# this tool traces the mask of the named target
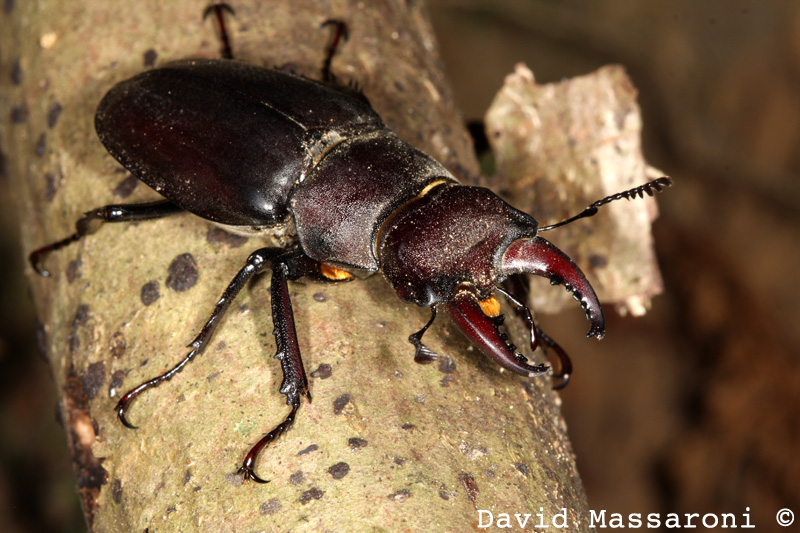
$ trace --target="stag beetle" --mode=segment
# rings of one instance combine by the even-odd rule
[[[488,189],[461,185],[443,165],[389,131],[359,89],[336,82],[329,67],[338,43],[347,37],[345,25],[333,21],[336,30],[323,64],[321,82],[278,70],[233,61],[223,17],[225,5],[214,5],[205,12],[215,14],[224,45],[223,58],[181,60],[141,73],[112,87],[98,105],[94,124],[101,143],[124,167],[166,199],[144,204],[109,205],[89,211],[77,221],[75,234],[30,253],[30,262],[39,275],[50,275],[40,266],[44,256],[97,231],[105,222],[126,222],[160,218],[187,211],[238,233],[262,237],[282,232],[291,241],[287,247],[264,247],[253,252],[227,287],[184,359],[169,371],[144,383],[122,396],[115,409],[122,424],[134,428],[125,415],[133,400],[144,391],[169,380],[207,347],[216,327],[242,288],[259,272],[271,271],[271,303],[277,350],[284,378],[280,389],[291,409],[287,417],[250,449],[239,471],[247,479],[265,483],[253,470],[258,453],[292,426],[303,396],[311,400],[299,348],[287,283],[302,278],[336,282],[354,280],[354,274],[381,272],[403,300],[431,309],[431,318],[423,328],[409,337],[420,363],[436,356],[420,340],[442,308],[471,342],[507,370],[526,376],[539,376],[550,370],[545,364],[531,365],[499,329],[503,318],[493,292],[499,291],[524,315],[530,328],[532,351],[540,341],[555,349],[560,359],[559,377],[568,378],[570,366],[565,352],[535,326],[527,306],[497,285],[510,276],[527,273],[543,276],[575,293],[591,324],[588,336],[603,337],[604,317],[593,287],[571,259],[537,234],[595,213],[599,207],[615,199],[649,195],[672,182],[665,177],[596,202],[573,218],[541,228],[533,217],[512,207]]]

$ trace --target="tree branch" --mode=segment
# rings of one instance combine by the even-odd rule
[[[448,322],[436,322],[425,342],[442,355],[438,367],[416,365],[407,337],[427,321],[427,311],[402,304],[379,276],[341,286],[291,286],[299,336],[315,402],[302,405],[295,428],[263,454],[256,471],[272,481],[267,487],[244,483],[235,472],[249,446],[284,417],[287,409],[278,391],[281,378],[272,338],[266,279],[254,281],[221,325],[209,349],[171,382],[139,398],[128,414],[141,429],[131,431],[119,425],[112,409],[121,393],[178,362],[224,288],[252,250],[263,244],[223,235],[195,216],[179,215],[168,219],[110,227],[46,259],[53,278],[30,277],[63,412],[88,522],[93,530],[284,530],[305,525],[310,530],[431,529],[467,530],[477,524],[479,508],[511,513],[542,513],[548,520],[564,508],[574,529],[587,530],[588,508],[557,401],[546,380],[528,380],[504,373],[477,353]],[[130,2],[62,2],[46,0],[14,4],[0,31],[4,66],[18,59],[23,81],[3,87],[3,105],[11,110],[1,132],[20,213],[24,247],[27,251],[67,235],[82,212],[104,204],[157,199],[154,192],[126,176],[97,140],[92,127],[95,106],[108,88],[150,66],[188,56],[217,57],[219,46],[210,24],[201,23],[202,2],[141,0],[132,13]],[[318,75],[327,34],[318,27],[328,18],[344,19],[352,35],[333,63],[336,76],[358,82],[388,125],[405,138],[435,156],[467,182],[477,175],[470,144],[440,69],[433,34],[418,1],[330,2],[324,12],[317,1],[266,2],[239,0],[231,27],[235,57],[264,66],[287,65],[308,76]],[[197,270],[196,285],[167,283],[174,259],[190,255]],[[525,338],[522,325],[510,320],[514,338]]]

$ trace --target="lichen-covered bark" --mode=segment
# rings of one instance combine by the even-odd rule
[[[78,476],[78,484],[90,526],[97,531],[369,530],[464,531],[477,526],[479,508],[497,513],[542,513],[547,521],[564,509],[573,530],[588,529],[587,505],[559,409],[559,401],[546,379],[529,380],[503,372],[481,356],[443,319],[426,335],[426,343],[443,356],[436,366],[417,366],[407,337],[427,320],[428,312],[401,303],[380,276],[342,286],[292,284],[291,295],[314,403],[303,405],[294,429],[264,453],[256,468],[270,485],[245,484],[235,473],[248,447],[285,416],[288,409],[278,391],[281,375],[274,353],[267,278],[252,282],[222,323],[209,349],[170,383],[142,395],[128,413],[137,431],[122,428],[112,410],[121,393],[178,362],[232,276],[259,242],[224,235],[200,219],[187,214],[139,224],[113,225],[46,259],[52,278],[30,277]],[[151,66],[182,57],[219,55],[211,23],[200,20],[204,1],[81,2],[44,0],[37,2],[7,1],[0,31],[3,73],[3,146],[18,203],[25,250],[65,237],[82,211],[105,204],[156,199],[155,193],[126,175],[97,140],[92,127],[95,105],[113,84]],[[335,17],[348,22],[352,36],[333,63],[337,77],[358,82],[391,129],[437,157],[467,183],[478,175],[469,142],[438,64],[433,33],[418,2],[284,1],[239,0],[233,4],[238,16],[229,23],[237,58],[266,66],[285,65],[313,77],[318,73],[327,34],[319,24]],[[524,328],[510,320],[513,338],[524,339]]]

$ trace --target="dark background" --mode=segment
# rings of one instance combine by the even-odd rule
[[[785,506],[800,513],[799,415],[800,407],[800,315],[797,276],[800,259],[800,4],[791,1],[599,0],[429,0],[430,10],[457,99],[466,119],[480,119],[515,62],[526,62],[540,84],[586,73],[613,62],[624,65],[639,90],[644,120],[644,152],[649,162],[675,178],[676,186],[658,198],[661,214],[654,231],[666,289],[645,318],[620,317],[609,311],[606,339],[600,343],[581,339],[586,326],[579,311],[542,319],[543,327],[569,349],[577,368],[571,385],[562,393],[564,412],[592,509],[623,513],[744,513],[749,506],[752,523],[771,531],[777,511]],[[64,433],[55,420],[56,401],[48,368],[36,351],[35,320],[22,271],[24,263],[6,179],[0,181],[0,372],[0,523],[5,531],[83,531]]]

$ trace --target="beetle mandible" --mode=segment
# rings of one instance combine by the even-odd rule
[[[420,363],[436,357],[420,340],[441,308],[472,343],[508,371],[532,377],[545,374],[550,368],[543,364],[531,365],[499,329],[503,320],[494,292],[500,292],[523,314],[530,329],[532,351],[541,343],[554,349],[561,364],[556,376],[568,380],[571,365],[565,352],[536,326],[527,306],[498,285],[516,274],[534,274],[565,285],[584,309],[591,326],[587,336],[604,336],[603,312],[593,288],[574,261],[538,234],[596,213],[599,207],[617,199],[648,195],[672,183],[665,177],[605,198],[563,222],[544,227],[485,188],[461,185],[443,165],[389,131],[360,90],[338,83],[330,73],[330,64],[339,42],[347,37],[345,25],[332,21],[334,37],[324,60],[320,82],[286,72],[233,61],[223,16],[228,6],[219,3],[205,11],[216,15],[224,46],[223,59],[179,60],[142,73],[112,87],[99,104],[95,118],[97,135],[110,154],[135,176],[161,194],[165,200],[141,204],[109,205],[89,211],[77,221],[75,234],[30,253],[31,266],[44,277],[50,274],[40,266],[44,256],[97,231],[104,223],[148,220],[188,211],[233,231],[260,237],[284,232],[292,241],[286,247],[265,247],[254,251],[226,289],[183,360],[170,370],[132,389],[115,406],[121,423],[133,428],[125,415],[132,401],[144,391],[170,379],[207,347],[216,327],[241,289],[258,273],[271,271],[271,303],[277,350],[284,378],[280,389],[291,409],[285,419],[250,449],[239,471],[248,479],[265,483],[253,470],[259,452],[293,425],[303,396],[311,398],[299,348],[287,283],[302,278],[328,282],[351,281],[356,273],[382,273],[401,299],[431,309],[431,318],[423,328],[409,337]]]

